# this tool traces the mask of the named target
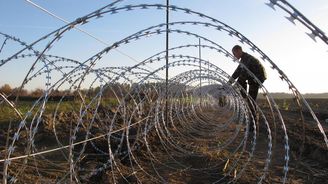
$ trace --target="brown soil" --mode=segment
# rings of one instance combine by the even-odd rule
[[[271,160],[267,173],[264,170],[268,153],[268,133],[261,117],[258,124],[260,131],[257,132],[255,150],[252,152],[253,138],[253,133],[246,138],[246,144],[241,144],[245,136],[244,126],[232,123],[220,131],[213,131],[219,122],[227,122],[231,114],[222,109],[216,111],[205,109],[198,113],[199,120],[191,119],[184,124],[168,125],[167,129],[171,134],[158,132],[154,127],[145,137],[135,135],[142,135],[143,125],[131,128],[130,133],[131,138],[129,142],[132,147],[133,160],[125,153],[128,149],[127,140],[123,138],[122,147],[119,140],[111,139],[111,149],[119,153],[115,158],[115,164],[108,163],[109,156],[103,153],[108,153],[109,149],[107,139],[102,138],[86,143],[85,147],[79,145],[74,148],[74,158],[78,157],[80,152],[84,147],[83,154],[76,165],[76,175],[82,183],[170,183],[179,184],[186,183],[190,184],[213,183],[226,183],[233,180],[239,183],[257,183],[265,173],[264,183],[281,183],[284,175],[284,171],[286,151],[283,130],[279,123],[274,129],[273,118],[268,109],[263,109],[272,131],[273,143]],[[305,116],[304,124],[297,113],[292,111],[282,111],[289,138],[290,155],[288,178],[287,183],[325,183],[328,179],[328,161],[327,148],[320,133],[309,117]],[[48,154],[12,161],[8,171],[12,175],[16,175],[17,179],[26,183],[47,183],[60,182],[58,178],[66,178],[62,182],[68,182],[70,177],[66,172],[69,172],[68,149],[63,149]],[[59,145],[54,135],[50,117],[44,117],[44,124],[35,137],[36,150],[40,151],[55,148]],[[65,145],[69,143],[70,127],[76,127],[72,123],[76,117],[72,114],[64,113],[59,115],[56,130],[60,139],[60,144]],[[28,135],[23,131],[19,142],[13,156],[18,156],[26,153],[27,141],[23,141]],[[1,155],[5,153],[6,136],[8,127],[4,127],[1,131],[0,139]],[[102,134],[107,131],[97,124],[90,129],[94,136]],[[88,128],[84,127],[77,136],[84,137]],[[119,131],[114,135],[120,140],[124,131]],[[10,140],[15,131],[10,132]],[[132,122],[138,121],[137,116]],[[166,130],[161,126],[161,130]],[[91,173],[98,169],[96,173]],[[235,134],[235,138],[231,139]]]

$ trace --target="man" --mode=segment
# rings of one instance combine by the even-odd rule
[[[236,45],[232,48],[232,52],[235,57],[239,60],[240,58],[240,64],[239,65],[232,75],[231,79],[228,81],[231,83],[235,82],[233,81],[238,78],[237,82],[244,88],[247,93],[247,82],[248,84],[248,92],[249,96],[254,100],[255,103],[258,93],[258,92],[260,85],[256,81],[252,75],[243,67],[245,67],[252,73],[253,73],[258,80],[262,83],[266,80],[266,73],[264,68],[259,61],[259,60],[249,54],[245,52],[243,52],[242,47],[238,45]],[[255,105],[251,99],[247,99],[254,120],[257,121],[256,113],[256,109]],[[255,124],[253,124],[254,121],[251,121],[250,126],[250,131],[253,131],[254,129]],[[242,92],[243,97],[245,98],[246,94]],[[244,66],[240,65],[243,64]]]
[[[252,98],[255,101],[257,97],[259,88],[260,86],[241,64],[242,64],[249,69],[248,70],[254,74],[259,80],[262,84],[266,79],[266,73],[264,68],[259,61],[259,60],[249,54],[245,52],[243,52],[242,47],[238,45],[236,45],[232,48],[232,52],[235,57],[239,60],[240,58],[240,64],[239,65],[232,75],[232,78],[228,81],[233,84],[234,79],[238,78],[237,82],[247,91],[247,84],[248,82],[248,88],[249,86],[248,93]]]

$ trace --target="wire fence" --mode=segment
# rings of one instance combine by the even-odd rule
[[[168,4],[125,4],[124,0],[119,0],[71,22],[66,21],[31,1],[32,5],[63,21],[67,24],[29,44],[20,39],[5,33],[0,33],[1,42],[0,54],[13,45],[21,48],[6,58],[1,54],[0,67],[4,67],[13,63],[19,67],[20,63],[28,60],[32,63],[23,77],[21,85],[9,94],[0,93],[2,142],[0,162],[3,166],[1,171],[3,183],[94,183],[98,182],[117,183],[177,183],[181,182],[234,183],[241,181],[262,183],[269,182],[287,183],[302,178],[304,168],[308,168],[317,181],[325,177],[326,170],[318,165],[306,160],[311,149],[317,150],[319,157],[327,158],[328,141],[326,128],[305,99],[281,69],[259,48],[241,33],[230,26],[214,18],[202,13]],[[259,85],[264,98],[255,102],[248,96],[244,98],[245,90],[238,84],[228,84],[230,76],[222,67],[202,58],[203,53],[214,53],[224,60],[239,63],[227,49],[208,35],[197,32],[194,28],[213,31],[239,41],[244,47],[248,47],[279,76],[293,94],[293,98],[285,105],[275,99],[255,75],[243,66]],[[139,12],[148,10],[178,12],[186,15],[190,20],[180,21],[171,21],[150,26],[110,43],[96,37],[79,27],[123,12]],[[82,61],[55,55],[50,51],[68,36],[72,29],[76,29],[86,35],[102,43],[104,48]],[[317,38],[328,44],[327,36],[287,1],[277,0],[270,0],[267,5],[274,9],[279,8],[287,13],[291,22],[298,21],[310,31],[309,35],[312,39]],[[133,57],[120,50],[121,47],[136,49],[148,38],[165,38],[167,44],[165,49],[147,50],[148,56],[140,60]],[[42,93],[34,100],[27,102],[19,98],[21,91],[34,81],[42,81],[43,85]],[[122,55],[134,61],[134,65],[122,66],[99,65],[108,61],[108,57],[117,51]],[[168,44],[169,39],[198,40],[198,44],[183,42]],[[55,100],[50,100],[58,90],[61,94]],[[258,110],[256,116],[251,115],[254,109]],[[164,46],[165,42],[155,42]],[[45,46],[39,49],[42,42]]]

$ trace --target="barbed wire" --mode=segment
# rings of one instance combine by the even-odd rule
[[[328,149],[326,131],[305,99],[285,74],[270,58],[245,36],[230,26],[214,18],[192,10],[171,5],[167,7],[170,11],[181,12],[191,18],[187,21],[169,22],[170,29],[163,23],[144,28],[112,43],[106,43],[105,48],[81,61],[50,54],[50,50],[76,26],[90,23],[97,19],[128,11],[144,11],[150,9],[165,11],[166,5],[156,4],[124,5],[122,0],[110,4],[70,23],[63,19],[67,24],[29,44],[17,38],[4,33],[0,33],[4,40],[1,45],[0,54],[10,44],[17,44],[21,46],[20,50],[6,58],[0,58],[0,67],[27,59],[32,61],[19,89],[8,94],[0,94],[1,111],[13,112],[13,117],[6,117],[5,122],[14,120],[15,126],[5,133],[7,137],[7,143],[1,143],[1,154],[0,161],[4,166],[2,171],[3,183],[12,183],[21,182],[32,183],[36,181],[51,183],[88,183],[103,180],[112,183],[144,183],[148,181],[155,183],[173,183],[176,178],[170,179],[170,175],[183,180],[182,175],[197,172],[210,176],[216,174],[208,183],[235,183],[250,174],[250,170],[255,166],[257,174],[252,175],[252,182],[262,183],[270,180],[273,174],[279,178],[276,182],[287,183],[289,170],[296,168],[304,151],[305,137],[300,143],[294,140],[290,121],[286,120],[285,114],[270,93],[256,76],[243,65],[236,60],[228,50],[205,34],[190,31],[194,27],[221,32],[247,46],[261,57],[262,61],[269,64],[272,70],[287,84],[295,99],[295,109],[299,112],[295,118],[297,128],[302,127],[301,137],[310,136],[309,132],[315,133],[322,149]],[[164,50],[152,52],[144,59],[131,66],[102,66],[98,64],[114,50],[127,45],[138,44],[140,40],[159,37],[168,32],[173,38],[186,37],[200,40],[201,44],[179,44]],[[220,56],[223,61],[232,61],[241,65],[256,82],[264,96],[262,104],[257,103],[248,96],[244,99],[242,95],[247,93],[238,83],[234,85],[229,84],[230,75],[212,61],[203,59],[185,51],[192,48],[205,50]],[[271,8],[278,7],[290,14],[292,19],[299,21],[310,30],[313,38],[318,37],[328,44],[327,37],[303,15],[288,3],[282,0],[274,1],[267,3]],[[23,88],[40,77],[44,83],[43,93],[27,105],[18,97]],[[167,69],[179,72],[168,79],[168,85],[166,90],[166,79],[163,73]],[[55,91],[65,90],[57,100],[52,101]],[[35,45],[48,41],[42,49],[37,50]],[[257,118],[252,115],[252,109],[258,109]],[[205,159],[204,163],[193,163],[198,159]],[[310,112],[305,119],[304,111]],[[170,61],[167,65],[163,64],[166,59]],[[11,97],[16,97],[16,101],[12,102]],[[193,21],[197,17],[202,21]],[[301,144],[301,149],[294,148]],[[166,56],[168,50],[171,54]],[[304,129],[310,127],[311,131]]]

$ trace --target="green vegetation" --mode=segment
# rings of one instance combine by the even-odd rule
[[[303,98],[310,99],[327,99],[328,97],[328,93],[306,93],[302,95],[305,97]],[[281,99],[294,98],[294,95],[290,93],[270,93],[273,98],[277,99]],[[263,94],[260,93],[258,96],[260,98],[264,98]]]
[[[57,111],[57,113],[64,112],[79,111],[83,102],[80,100],[75,100],[73,101],[64,101],[60,102],[56,101],[48,101],[45,105],[45,110],[43,114],[45,115],[52,114]],[[20,117],[18,115],[14,110],[14,109],[7,104],[3,102],[0,107],[0,122],[1,124],[6,123],[10,122],[8,121],[19,122],[20,121]],[[33,106],[35,102],[33,101],[19,101],[16,105],[16,109],[22,114],[23,118],[24,118],[26,114],[30,111]],[[117,106],[119,103],[117,99],[111,98],[105,98],[101,99],[100,105],[105,106]],[[36,112],[40,112],[41,106],[42,108],[42,103],[39,103],[31,110],[32,116],[28,117],[28,120],[30,120]],[[89,108],[93,109],[94,108],[95,108],[97,104],[97,100],[96,100],[91,103],[91,99],[84,100],[86,104],[90,104]]]
[[[288,103],[286,99],[283,100],[282,109],[285,110],[289,110],[289,108],[290,104]]]

